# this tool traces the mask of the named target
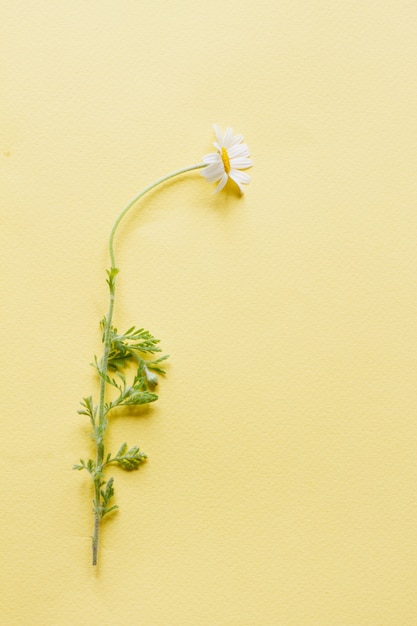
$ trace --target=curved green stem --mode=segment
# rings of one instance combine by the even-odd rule
[[[100,380],[98,421],[95,425],[96,457],[96,468],[101,468],[94,480],[95,497],[94,502],[94,526],[92,542],[92,564],[97,565],[100,524],[103,514],[103,510],[101,494],[101,487],[103,479],[102,469],[109,463],[103,463],[104,457],[104,436],[107,424],[105,414],[106,380],[109,356],[111,348],[111,330],[115,299],[115,289],[117,268],[114,250],[114,239],[116,231],[121,221],[128,211],[139,199],[159,185],[172,178],[187,172],[206,167],[205,162],[177,170],[157,180],[137,194],[126,206],[122,211],[115,222],[111,231],[109,241],[109,249],[111,264],[111,269],[108,280],[110,297],[108,313],[105,319],[103,340],[104,346],[103,356],[100,363],[101,374]]]
[[[115,255],[113,246],[114,238],[117,228],[123,218],[132,206],[147,193],[162,183],[172,178],[192,170],[200,169],[207,166],[204,162],[196,165],[189,166],[175,171],[157,180],[143,190],[132,199],[123,210],[118,217],[112,229],[109,240],[109,249],[112,269],[116,267]]]

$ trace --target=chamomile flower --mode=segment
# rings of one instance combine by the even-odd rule
[[[242,135],[234,135],[231,128],[227,128],[224,138],[221,134],[217,125],[213,125],[215,132],[217,141],[213,143],[217,151],[203,156],[203,162],[207,165],[201,170],[201,175],[205,177],[208,182],[218,182],[215,192],[220,191],[226,184],[229,178],[233,180],[239,188],[240,191],[243,195],[243,190],[242,185],[250,183],[250,176],[242,170],[252,167],[253,163],[249,157],[250,153],[248,146],[244,144]]]

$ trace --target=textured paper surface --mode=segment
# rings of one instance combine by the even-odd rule
[[[196,2],[79,1],[3,3],[0,125],[2,298],[2,624],[48,626],[143,624],[149,626],[411,626],[417,624],[417,428],[416,424],[417,306],[417,159],[416,4],[403,0],[356,1]],[[90,567],[91,493],[86,474],[72,472],[71,465],[89,453],[86,421],[76,414],[80,398],[93,392],[96,382],[89,363],[100,348],[98,321],[106,310],[107,237],[117,213],[141,188],[168,172],[199,161],[211,148],[213,121],[244,134],[255,161],[252,182],[242,200],[232,193],[215,195],[197,171],[166,185],[139,205],[121,227],[115,246],[121,271],[115,321],[120,328],[134,324],[150,328],[171,355],[168,376],[160,385],[160,401],[139,417],[116,418],[112,424],[108,443],[113,449],[125,440],[147,451],[150,461],[135,474],[114,470],[118,513],[103,526],[99,568]]]

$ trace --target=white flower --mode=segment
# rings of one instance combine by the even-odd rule
[[[214,192],[220,191],[226,184],[229,178],[235,182],[243,195],[242,184],[247,184],[251,181],[249,175],[241,171],[252,166],[253,162],[249,159],[250,153],[248,146],[243,143],[243,135],[237,135],[233,136],[233,132],[231,128],[227,129],[223,138],[216,124],[213,126],[216,135],[217,141],[213,143],[217,151],[203,156],[203,162],[207,164],[201,171],[201,175],[205,177],[208,182],[219,182]]]

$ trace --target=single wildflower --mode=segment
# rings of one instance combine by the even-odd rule
[[[119,224],[132,207],[149,192],[174,177],[199,169],[209,182],[219,182],[215,191],[220,191],[231,178],[243,194],[242,185],[249,183],[250,177],[241,171],[252,166],[249,149],[243,142],[243,135],[233,135],[232,129],[228,128],[223,138],[217,126],[214,126],[217,141],[213,143],[217,152],[206,155],[200,163],[181,168],[166,175],[147,186],[131,199],[119,214],[110,233],[108,244],[110,267],[107,271],[107,282],[109,289],[109,302],[108,311],[102,321],[102,334],[103,350],[101,360],[95,359],[95,366],[99,374],[100,384],[97,402],[90,396],[83,398],[79,413],[88,417],[93,429],[91,436],[95,444],[95,454],[93,458],[81,459],[79,464],[74,465],[75,470],[87,470],[93,482],[94,488],[93,510],[94,522],[92,541],[92,565],[97,566],[101,520],[119,506],[110,504],[114,494],[114,477],[105,478],[107,466],[115,464],[128,471],[139,467],[147,456],[135,445],[129,448],[127,443],[123,443],[115,456],[105,450],[105,435],[110,422],[107,415],[115,408],[125,406],[145,405],[157,400],[158,396],[154,391],[158,383],[158,375],[154,372],[165,373],[160,363],[168,357],[164,356],[145,362],[145,356],[159,352],[158,340],[142,328],[131,327],[125,334],[118,334],[112,323],[116,296],[115,289],[119,270],[115,255],[114,240]],[[129,361],[138,368],[130,384],[122,370],[129,365]],[[119,394],[112,394],[112,401],[107,401],[108,385],[117,388]],[[117,374],[119,381],[109,375],[109,370]],[[126,374],[130,373],[128,368]]]
[[[248,146],[243,143],[243,135],[234,135],[231,128],[227,128],[224,138],[221,134],[217,125],[213,125],[215,132],[217,141],[213,143],[217,151],[203,156],[203,162],[207,165],[201,170],[201,175],[205,177],[208,182],[218,182],[215,192],[220,191],[226,184],[229,178],[233,180],[239,188],[240,191],[243,195],[243,190],[242,185],[250,183],[250,176],[242,170],[252,167],[253,163],[249,157],[250,153]]]

